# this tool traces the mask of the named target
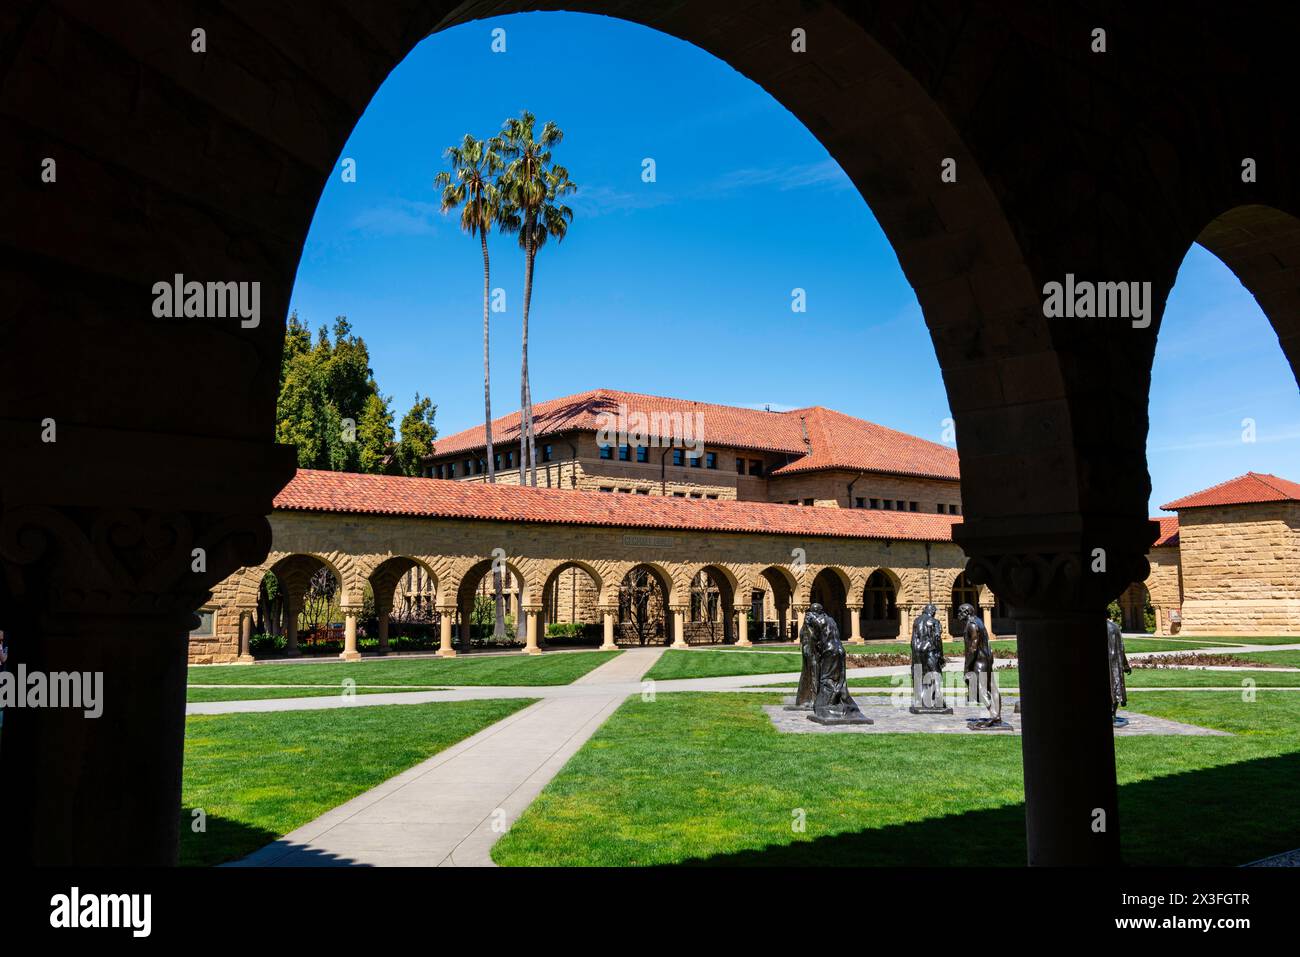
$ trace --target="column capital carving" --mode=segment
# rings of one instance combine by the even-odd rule
[[[1146,554],[1158,533],[1158,524],[1147,520],[1094,519],[1072,515],[1020,517],[996,522],[990,520],[954,526],[954,538],[967,554],[966,575],[973,584],[989,586],[998,597],[1014,606],[1019,614],[1035,611],[1092,611],[1102,608],[1135,581],[1144,581],[1150,572]]]

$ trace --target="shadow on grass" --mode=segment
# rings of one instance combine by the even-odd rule
[[[1197,770],[1121,785],[1119,793],[1124,864],[1141,866],[1236,866],[1300,847],[1300,754],[1287,754]],[[683,861],[681,866],[1023,866],[1026,860],[1023,803],[780,845]]]
[[[193,829],[195,821],[192,809],[183,809],[181,816],[181,827],[179,865],[197,867],[210,866],[238,859],[278,839],[281,835],[242,822],[210,815],[204,821],[205,830],[197,833]]]

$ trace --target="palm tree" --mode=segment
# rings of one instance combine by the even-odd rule
[[[507,209],[500,220],[503,231],[518,233],[519,243],[525,254],[525,271],[522,322],[520,470],[520,483],[524,484],[526,466],[530,474],[530,484],[536,486],[536,448],[528,365],[529,320],[536,254],[550,236],[562,242],[573,216],[572,210],[557,200],[577,189],[564,167],[551,163],[551,149],[563,140],[563,131],[550,120],[543,125],[540,136],[534,134],[536,119],[529,111],[523,111],[519,118],[507,120],[500,135],[502,157],[509,162],[499,181],[499,188]]]
[[[490,263],[487,237],[492,228],[500,223],[503,210],[502,196],[494,179],[504,168],[499,137],[480,140],[467,133],[459,146],[451,146],[444,152],[452,171],[441,171],[435,176],[434,185],[441,190],[441,210],[444,214],[457,207],[461,207],[461,229],[467,233],[480,239],[483,263],[483,349],[485,424],[485,455],[489,484],[495,484],[495,459],[491,417],[489,339]],[[494,636],[501,638],[505,635],[501,575],[498,568],[493,575],[495,606]]]

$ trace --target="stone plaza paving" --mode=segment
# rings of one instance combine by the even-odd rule
[[[854,696],[863,713],[874,723],[858,725],[825,725],[809,720],[808,712],[785,710],[784,705],[768,705],[763,708],[779,732],[798,734],[895,734],[900,733],[990,735],[1018,735],[1021,731],[1021,715],[1014,713],[1016,698],[1007,694],[1003,697],[1002,720],[1011,726],[1009,730],[972,731],[967,726],[967,719],[983,717],[988,713],[982,709],[951,702],[954,714],[912,714],[908,709],[910,693],[901,703],[893,698],[880,695]],[[1120,716],[1128,719],[1129,725],[1114,728],[1115,736],[1152,735],[1183,735],[1230,736],[1227,732],[1191,725],[1143,714],[1120,710]],[[787,705],[793,703],[793,696],[784,700]]]

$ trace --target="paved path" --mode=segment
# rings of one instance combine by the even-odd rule
[[[491,866],[490,848],[569,759],[621,703],[662,653],[662,647],[627,651],[565,687],[578,693],[550,696],[438,754],[314,820],[238,862],[237,866]],[[490,688],[477,697],[504,697],[502,689]],[[531,697],[542,689],[525,689]]]

